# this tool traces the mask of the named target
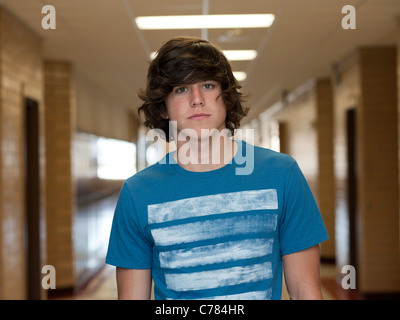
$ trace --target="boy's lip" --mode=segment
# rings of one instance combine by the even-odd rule
[[[210,114],[200,113],[196,113],[194,114],[189,117],[188,118],[188,119],[195,120],[199,120],[204,119],[210,116]]]

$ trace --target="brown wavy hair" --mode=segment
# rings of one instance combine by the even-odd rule
[[[165,99],[173,89],[174,87],[203,81],[212,80],[219,82],[221,86],[221,95],[225,104],[227,113],[225,121],[226,127],[234,135],[235,129],[239,128],[241,119],[248,114],[248,109],[241,104],[245,101],[243,95],[240,91],[241,87],[233,74],[231,66],[221,50],[207,41],[202,39],[191,37],[177,37],[169,40],[162,46],[150,64],[147,77],[147,85],[145,90],[141,89],[138,94],[143,103],[138,110],[139,116],[142,111],[145,117],[144,125],[152,129],[157,128],[164,131],[166,140],[170,142],[169,124],[169,120],[163,117],[166,113]]]

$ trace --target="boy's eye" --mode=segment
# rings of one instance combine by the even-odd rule
[[[178,93],[183,93],[187,91],[187,88],[185,87],[180,87],[176,89],[175,92]]]
[[[215,87],[215,85],[211,83],[207,83],[202,86],[206,89],[211,89]]]

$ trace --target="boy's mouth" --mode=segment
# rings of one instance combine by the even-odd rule
[[[196,120],[200,120],[208,118],[210,115],[211,114],[200,113],[196,113],[192,115],[187,119]]]

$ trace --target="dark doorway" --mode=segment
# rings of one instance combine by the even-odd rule
[[[38,102],[29,98],[25,98],[25,201],[26,223],[26,246],[27,268],[27,299],[40,299],[41,295],[41,288],[40,284],[41,278],[41,265],[40,230],[40,188],[39,165],[39,113]]]
[[[348,109],[346,116],[347,136],[347,158],[348,170],[347,174],[348,178],[347,190],[348,190],[349,235],[349,263],[357,269],[358,264],[357,253],[358,244],[357,246],[357,166],[356,121],[356,108]]]

